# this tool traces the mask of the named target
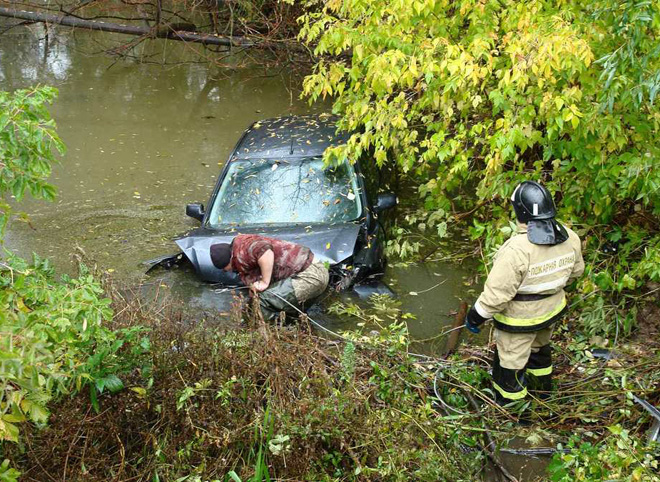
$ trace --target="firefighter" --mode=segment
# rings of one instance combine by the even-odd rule
[[[552,352],[550,341],[553,325],[563,317],[567,309],[566,295],[563,288],[584,273],[584,263],[581,252],[581,242],[577,234],[555,220],[556,209],[550,192],[537,182],[526,181],[518,185],[511,198],[518,223],[518,230],[497,252],[482,293],[467,314],[465,325],[472,333],[479,333],[481,324],[490,319],[494,319],[496,348],[492,368],[492,380],[497,403],[503,404],[522,399],[527,395],[528,380],[540,391],[539,395],[546,398],[551,390]]]

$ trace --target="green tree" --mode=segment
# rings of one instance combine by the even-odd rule
[[[417,185],[422,208],[411,218],[442,235],[471,212],[473,238],[484,238],[490,252],[510,231],[511,212],[507,200],[515,185],[525,179],[542,180],[558,198],[561,218],[590,239],[588,254],[589,270],[582,287],[585,292],[621,293],[648,280],[660,280],[660,172],[658,168],[660,112],[656,100],[660,82],[660,4],[656,1],[492,0],[394,0],[331,0],[318,12],[303,16],[301,35],[321,58],[304,82],[304,93],[311,101],[331,96],[342,129],[356,132],[346,146],[328,152],[327,161],[370,155],[379,166],[392,164]],[[620,243],[618,256],[598,254],[601,244]]]
[[[55,161],[55,152],[64,153],[65,147],[55,131],[55,125],[46,106],[56,98],[57,90],[51,87],[42,87],[33,89],[18,90],[13,93],[0,91],[0,239],[1,241],[12,211],[6,197],[11,194],[17,202],[22,200],[26,192],[38,199],[55,200],[55,188],[47,182],[52,165]]]

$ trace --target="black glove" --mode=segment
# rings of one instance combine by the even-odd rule
[[[479,326],[483,324],[487,319],[481,316],[476,310],[473,305],[468,312],[466,316],[465,323],[465,327],[472,332],[476,334],[480,332]]]

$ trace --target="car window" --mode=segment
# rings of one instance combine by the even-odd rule
[[[235,225],[287,224],[298,223],[334,223],[351,221],[360,217],[362,209],[355,172],[352,166],[347,162],[339,166],[325,167],[321,158],[310,158],[299,160],[237,160],[232,162],[217,195],[207,223],[212,227]]]

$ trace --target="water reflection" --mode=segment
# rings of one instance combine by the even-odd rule
[[[7,32],[1,36],[6,37],[20,37],[21,41],[16,42],[12,49],[8,51],[4,49],[0,55],[0,79],[5,83],[12,84],[14,80],[18,79],[31,84],[39,82],[53,84],[65,80],[69,75],[72,65],[70,54],[70,36],[63,35],[57,37],[57,41],[47,41],[44,28],[40,25],[35,25],[30,27],[20,27],[20,32]],[[6,18],[3,23],[7,22]]]

